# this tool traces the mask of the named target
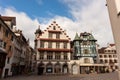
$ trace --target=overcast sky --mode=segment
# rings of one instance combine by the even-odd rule
[[[66,31],[68,35],[71,39],[72,40],[74,39],[76,32],[80,34],[82,32],[88,32],[92,33],[95,38],[95,39],[99,40],[96,42],[102,47],[107,45],[107,43],[114,43],[113,37],[110,24],[109,17],[107,9],[108,8],[104,5],[106,4],[106,0],[0,0],[0,14],[6,16],[12,16],[16,17],[16,24],[17,29],[19,29],[23,30],[23,35],[24,33],[25,37],[30,39],[30,44],[33,48],[34,46],[34,33],[35,31],[38,27],[40,25],[42,30],[46,29],[46,27],[48,27],[50,23],[55,20],[61,27],[62,28]]]

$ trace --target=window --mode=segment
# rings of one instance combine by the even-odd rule
[[[87,45],[87,41],[83,41],[83,45]]]
[[[108,63],[108,60],[105,60],[105,63]]]
[[[49,60],[53,59],[53,53],[52,52],[48,52],[47,55],[47,59]]]
[[[107,51],[110,52],[110,50]]]
[[[60,60],[61,56],[62,55],[58,52],[59,53],[55,53],[55,59]]]
[[[118,55],[113,55],[114,58],[118,57],[116,56]]]
[[[53,30],[56,30],[56,28],[57,27],[53,26]]]
[[[44,48],[44,41],[40,41],[40,47],[43,48]]]
[[[113,63],[113,61],[111,60],[109,60],[109,63]]]
[[[64,60],[67,60],[68,59],[67,54],[68,53],[64,53],[63,58],[64,56]]]
[[[48,42],[48,48],[52,48],[52,42]]]
[[[41,52],[39,55],[40,55],[39,59],[44,59],[44,53]]]
[[[112,55],[109,55],[109,58],[112,58]]]
[[[90,63],[90,59],[89,58],[85,58],[84,61],[84,63]]]
[[[5,36],[8,37],[8,31],[6,29],[5,34]]]
[[[100,58],[102,58],[102,55],[99,55]]]
[[[104,55],[104,58],[107,58],[107,55]]]
[[[6,42],[4,42],[4,49],[6,49]]]
[[[84,53],[87,54],[89,53],[88,49],[84,49]]]
[[[114,60],[114,63],[117,63],[117,60]]]
[[[56,42],[56,48],[60,48],[60,43],[58,42]]]
[[[115,69],[118,69],[118,66],[115,66]]]
[[[104,60],[100,59],[100,63],[103,63],[103,61]]]
[[[53,34],[51,33],[49,33],[49,38],[52,38]]]
[[[60,39],[60,34],[58,33],[56,33],[56,39]]]
[[[67,47],[67,42],[64,42],[63,45],[64,45],[63,48],[66,49]]]

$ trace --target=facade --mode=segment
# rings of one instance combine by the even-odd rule
[[[99,55],[99,59],[100,63],[105,63],[109,65],[109,69],[110,71],[114,71],[118,70],[118,57],[117,57],[115,44],[110,44],[106,47],[104,47],[98,50]]]
[[[37,70],[38,74],[73,74],[78,74],[95,73],[105,73],[108,66],[107,64],[99,63],[98,50],[96,42],[97,40],[93,37],[94,36],[90,33],[85,32],[80,34],[80,36],[76,33],[75,39],[72,41],[71,42],[69,38],[66,34],[65,31],[62,30],[55,21],[52,22],[46,30],[42,31],[38,28],[35,33],[36,37],[35,38],[35,47],[37,54]]]
[[[120,25],[119,27],[120,23],[120,0],[106,0],[107,4],[108,12],[109,12],[109,16],[111,24],[113,35],[113,36],[115,40],[116,48],[117,50],[116,51],[117,53],[119,66],[120,66],[120,36],[119,38],[120,30],[119,32],[120,28]],[[119,77],[120,79],[120,76]],[[119,69],[120,69],[120,68],[119,68]]]
[[[46,30],[42,31],[38,28],[35,33],[36,37],[35,38],[35,48],[37,51],[37,65],[38,71],[37,69],[38,74],[68,74],[69,72],[68,63],[70,60],[70,39],[66,33],[61,27],[60,29],[60,26],[54,21],[53,21]]]
[[[5,61],[4,65],[5,63],[5,65],[3,69],[2,68],[2,72],[1,77],[6,77],[12,73],[10,71],[11,69],[10,65],[11,66],[10,60],[12,55],[12,51],[13,41],[14,34],[11,29],[12,29],[13,25],[15,25],[15,22],[14,23],[13,20],[15,21],[15,19],[14,17],[10,17],[6,18],[7,17],[0,16],[1,22],[1,33],[3,34],[0,34],[2,37],[1,38],[3,43],[3,47],[6,53],[7,53],[5,58],[4,56],[3,59],[4,57],[3,63]],[[10,23],[7,23],[8,22]]]
[[[7,29],[7,28],[4,22],[1,18],[1,15],[0,18],[0,77],[2,77],[3,70],[5,66],[6,55],[8,54],[6,50],[6,41],[4,41],[8,38],[3,36],[6,34],[5,33],[4,31],[8,30]]]
[[[83,32],[85,33],[81,33],[80,36],[76,33],[75,39],[73,41],[73,60],[70,61],[71,67],[70,66],[71,70],[71,73],[74,74],[79,74],[94,73],[103,73],[105,72],[105,68],[107,68],[107,65],[105,64],[100,64],[98,61],[98,52],[96,41],[97,41],[93,36],[91,33]]]
[[[22,33],[22,31],[20,30],[16,30],[16,27],[15,29],[13,28],[16,24],[16,19],[15,17],[1,16],[0,17],[0,77],[4,78],[10,76],[18,75],[19,74],[23,74],[27,73],[29,68],[30,68],[31,64],[32,54],[33,50],[32,49],[29,45],[28,42]]]

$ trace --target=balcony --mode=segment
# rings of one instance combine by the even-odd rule
[[[38,48],[38,51],[46,51],[59,52],[70,52],[70,49],[61,49],[53,48],[55,49],[51,48]]]
[[[58,42],[69,42],[69,40],[67,39],[58,39],[46,38],[41,38],[39,39],[43,41],[47,41]]]

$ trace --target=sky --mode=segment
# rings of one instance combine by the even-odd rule
[[[59,24],[64,31],[65,29],[68,35],[71,39],[72,41],[74,38],[76,33],[80,34],[80,33],[84,32],[88,32],[93,34],[93,35],[97,41],[97,44],[99,44],[101,48],[102,47],[106,46],[109,43],[114,43],[111,27],[109,19],[109,16],[107,8],[105,5],[106,4],[106,0],[0,0],[0,14],[3,16],[11,16],[16,17],[16,25],[17,29],[21,29],[22,30],[25,37],[30,39],[30,44],[33,48],[34,46],[35,33],[34,35],[35,30],[38,28],[39,24],[42,31],[43,30],[47,28],[53,21],[55,21]]]

